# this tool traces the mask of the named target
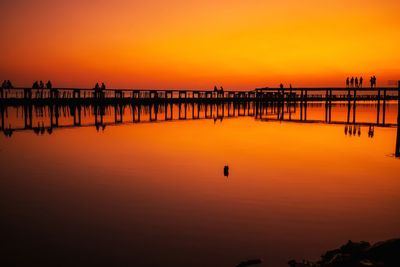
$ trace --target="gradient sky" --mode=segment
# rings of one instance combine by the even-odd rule
[[[378,76],[378,85],[387,85],[388,81],[400,79],[400,15],[400,0],[371,0],[367,2],[359,0],[308,0],[304,1],[290,0],[268,1],[205,0],[201,1],[181,0],[166,1],[158,0],[137,1],[127,0],[102,1],[86,0],[55,1],[51,0],[1,0],[0,33],[2,37],[0,44],[0,79],[10,79],[18,86],[31,85],[34,80],[51,79],[55,86],[88,87],[99,81],[105,81],[109,87],[148,88],[208,89],[221,84],[227,89],[250,89],[263,86],[275,86],[281,82],[295,86],[342,85],[346,75],[362,75],[366,78],[373,74]]]

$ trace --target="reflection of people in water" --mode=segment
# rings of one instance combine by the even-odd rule
[[[369,138],[373,138],[374,134],[374,127],[375,126],[371,125],[370,124],[368,132],[368,136]]]
[[[348,125],[345,125],[345,129],[344,130],[346,136],[348,132]]]
[[[359,124],[358,129],[358,136],[361,136],[361,128]]]
[[[349,134],[351,137],[352,133],[352,127],[353,126],[349,125]]]

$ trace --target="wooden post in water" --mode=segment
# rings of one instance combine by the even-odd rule
[[[395,156],[398,157],[400,157],[400,81],[398,81],[398,105],[397,103],[398,109],[397,126],[397,130],[396,147]]]
[[[380,114],[380,88],[378,88],[377,103],[377,123],[379,126]]]
[[[329,124],[331,121],[332,105],[332,97],[333,93],[331,88],[330,90],[329,105]]]
[[[24,106],[25,120],[25,129],[31,129],[32,127],[32,105],[29,104]]]
[[[7,108],[2,105],[0,105],[1,121],[1,128],[4,132],[5,118],[5,108]]]
[[[326,89],[325,104],[325,122],[329,121],[328,120],[328,89]]]
[[[386,105],[386,89],[384,89],[383,98],[383,105],[382,120],[382,124],[385,125]]]

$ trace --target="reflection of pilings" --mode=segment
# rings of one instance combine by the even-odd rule
[[[95,124],[96,126],[101,125],[103,125],[103,106],[97,105],[95,105],[94,108],[95,120]],[[100,115],[100,119],[99,117]]]
[[[303,120],[303,102],[304,101],[300,100],[300,120]]]
[[[72,107],[73,111],[74,123],[75,126],[80,126],[81,124],[81,105],[77,105]]]
[[[27,129],[28,129],[32,128],[32,105],[25,105],[24,108],[25,127]]]
[[[382,114],[382,124],[385,125],[386,105],[386,89],[384,89],[383,100],[383,105],[382,109],[383,107]]]
[[[166,103],[165,106],[165,119],[168,120],[172,120],[173,118],[173,105],[170,103]],[[169,112],[169,117],[168,114],[168,110]],[[169,111],[168,109],[169,106]]]
[[[350,116],[351,106],[349,102],[347,104],[347,123],[351,122],[350,121]]]
[[[180,120],[188,118],[187,117],[187,103],[185,102],[184,104],[180,103],[178,104],[179,108],[179,118]],[[184,105],[184,113],[182,117],[181,106]],[[185,93],[185,98],[186,96],[186,91]]]
[[[123,106],[121,105],[115,104],[114,107],[114,115],[115,123],[122,123],[123,121]]]
[[[5,118],[4,114],[5,112],[5,108],[8,108],[3,106],[4,105],[0,105],[1,121],[1,130],[3,130],[4,132],[5,126]]]
[[[140,119],[141,113],[141,105],[132,105],[133,115],[132,113],[133,122],[140,122],[141,118]]]
[[[378,89],[377,102],[377,122],[375,123],[379,124],[380,118],[380,89]]]
[[[397,104],[398,108],[397,125],[397,130],[396,147],[395,156],[398,157],[400,157],[400,81],[398,81],[398,106]]]

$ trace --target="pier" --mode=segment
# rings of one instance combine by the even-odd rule
[[[185,90],[152,90],[130,89],[96,89],[74,88],[62,88],[42,89],[20,88],[6,89],[0,88],[0,103],[5,104],[17,104],[30,103],[34,104],[73,103],[102,103],[106,104],[111,103],[161,103],[198,102],[207,103],[230,102],[262,102],[269,101],[291,103],[315,101],[335,102],[340,101],[378,101],[378,103],[397,99],[398,92],[399,88],[393,87],[367,88],[342,88],[322,87],[320,88],[257,88],[253,90],[245,91]]]

